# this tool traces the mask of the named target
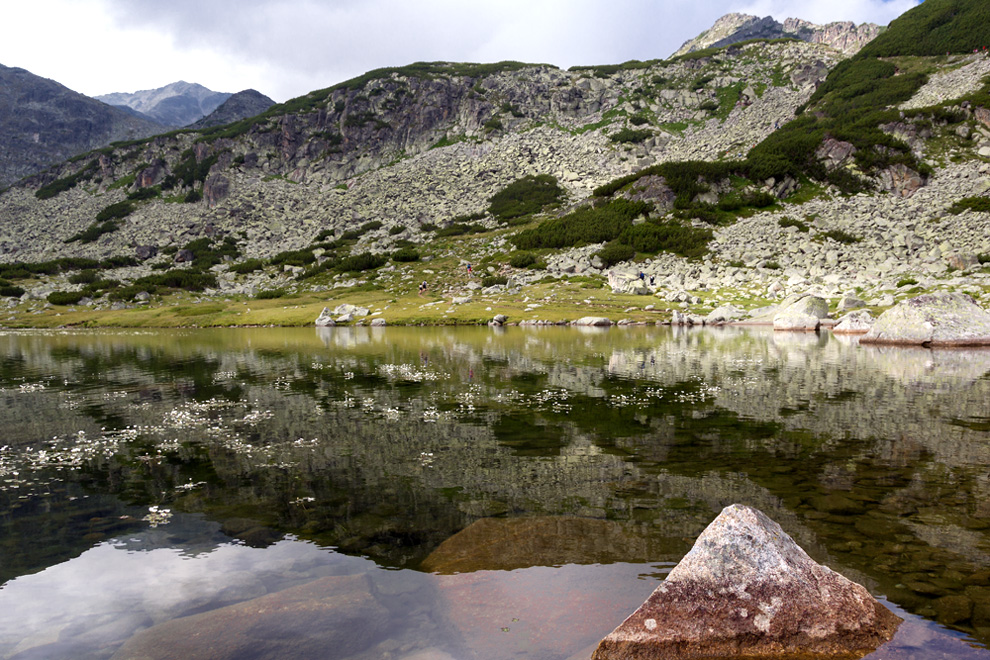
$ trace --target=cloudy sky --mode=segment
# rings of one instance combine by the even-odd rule
[[[156,88],[178,80],[200,83],[215,91],[234,92],[252,87],[280,102],[328,86],[375,68],[425,61],[489,62],[507,60],[548,63],[562,67],[663,58],[728,12],[801,18],[818,23],[845,20],[886,24],[921,0],[34,0],[6,2],[0,33],[0,65],[21,67],[91,96]]]

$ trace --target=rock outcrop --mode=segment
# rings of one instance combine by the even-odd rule
[[[862,344],[912,345],[934,347],[990,346],[990,314],[976,303],[971,296],[959,293],[937,292],[916,297],[902,302],[880,315],[869,332],[860,339]]]
[[[817,25],[800,19],[786,18],[782,24],[770,16],[761,18],[756,16],[738,13],[730,13],[718,19],[711,28],[695,38],[687,41],[675,52],[674,56],[709,48],[715,48],[754,39],[768,39],[789,38],[824,44],[850,55],[855,53],[880,33],[881,25],[865,23],[858,26],[851,22],[835,22],[824,25]]]
[[[819,297],[810,295],[803,295],[789,303],[782,303],[779,309],[773,318],[773,326],[775,331],[815,331],[821,326],[821,320],[828,316],[828,302]]]
[[[892,638],[901,620],[872,597],[864,587],[813,561],[775,522],[756,509],[740,505],[727,506],[699,537],[692,549],[670,573],[647,601],[602,641],[592,656],[593,660],[656,660],[722,657],[771,658],[799,657],[850,658],[863,656]]]

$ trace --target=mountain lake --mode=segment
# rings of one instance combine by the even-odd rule
[[[860,347],[854,338],[742,328],[360,328],[0,332],[0,658],[314,658],[420,660],[587,660],[597,643],[645,600],[724,505],[753,505],[775,520],[814,558],[862,585],[905,620],[894,639],[868,658],[990,658],[990,351]]]

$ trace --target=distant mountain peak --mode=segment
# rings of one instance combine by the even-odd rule
[[[253,89],[247,89],[232,95],[215,110],[205,117],[190,125],[189,128],[200,129],[227,124],[260,114],[275,104],[274,100]]]
[[[781,24],[771,16],[761,17],[740,13],[730,13],[719,18],[710,28],[693,39],[687,41],[675,52],[675,56],[713,47],[719,47],[753,39],[792,38],[814,43],[821,43],[832,47],[848,55],[855,53],[880,33],[884,27],[870,23],[857,24],[847,21],[818,25],[802,19],[788,18]]]
[[[211,113],[232,95],[229,93],[215,92],[202,85],[179,80],[159,88],[144,90],[129,93],[121,92],[101,95],[94,98],[111,105],[127,107],[141,113],[166,126],[179,127],[191,124]]]

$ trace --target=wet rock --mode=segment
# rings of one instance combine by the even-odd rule
[[[828,305],[825,300],[816,296],[807,295],[799,298],[791,304],[785,306],[782,304],[778,312],[774,315],[773,326],[775,331],[815,331],[820,327],[822,319],[828,316]]]
[[[583,317],[572,322],[573,325],[578,326],[600,326],[604,327],[613,325],[609,318],[602,317]]]
[[[693,548],[670,573],[647,601],[599,644],[592,660],[649,660],[713,657],[781,658],[788,657],[861,657],[892,638],[901,620],[872,597],[866,589],[812,560],[776,523],[757,510],[740,505],[727,506],[697,540]]]
[[[145,630],[132,638],[113,656],[113,660],[152,660],[173,658],[221,660],[250,657],[261,660],[291,657],[325,657],[329,648],[335,657],[347,657],[366,649],[388,626],[388,611],[372,597],[367,576],[326,577],[325,578],[233,605],[172,620]]]
[[[968,295],[948,292],[937,292],[916,297],[900,303],[880,315],[869,332],[861,338],[861,344],[882,344],[932,346],[990,346],[990,314],[982,308]]]
[[[841,317],[831,331],[836,334],[862,334],[868,332],[875,320],[867,310],[858,310],[849,313]]]
[[[721,306],[712,311],[706,316],[704,321],[705,325],[716,325],[729,323],[747,317],[746,312],[730,304]]]
[[[504,313],[495,315],[489,325],[498,326],[502,326],[508,321],[508,317]]]
[[[387,321],[382,318],[375,318],[370,322],[371,327],[384,327],[387,325]]]
[[[334,327],[336,324],[333,317],[333,313],[326,307],[324,307],[321,313],[316,319],[315,324],[318,327]]]
[[[646,562],[658,556],[677,555],[659,539],[646,533],[636,525],[578,517],[547,516],[523,518],[481,518],[445,541],[423,561],[422,570],[445,574],[466,573],[478,570],[513,570],[535,566],[548,566],[564,564],[607,564],[617,561],[632,561],[634,557]]]

